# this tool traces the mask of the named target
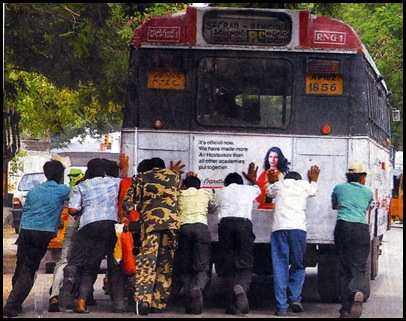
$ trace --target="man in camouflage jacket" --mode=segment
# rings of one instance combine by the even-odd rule
[[[180,161],[174,165],[171,164],[171,169],[167,169],[163,160],[157,157],[150,159],[152,170],[146,171],[133,176],[131,184],[123,200],[122,222],[128,225],[128,217],[131,211],[136,208],[140,214],[141,238],[142,243],[139,254],[136,258],[136,267],[134,300],[136,301],[135,314],[146,315],[150,312],[159,313],[166,309],[166,305],[170,294],[170,290],[174,253],[177,247],[178,233],[180,226],[180,217],[178,209],[178,194],[181,170],[186,165],[181,165]]]

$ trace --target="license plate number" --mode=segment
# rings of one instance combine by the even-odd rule
[[[324,75],[306,74],[306,94],[332,95],[343,95],[343,82],[342,75]]]
[[[175,90],[181,90],[185,89],[185,75],[183,70],[176,69],[157,68],[149,70],[148,75],[148,88],[158,89]]]

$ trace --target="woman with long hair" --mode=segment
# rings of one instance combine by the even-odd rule
[[[289,170],[289,163],[283,154],[279,147],[273,146],[268,150],[264,159],[264,171],[259,175],[258,182],[261,189],[261,193],[256,200],[259,203],[258,208],[261,209],[273,209],[274,205],[272,202],[272,198],[266,195],[266,192],[268,184],[268,180],[267,175],[269,170],[272,169],[277,173],[279,180],[283,179],[284,174],[286,174]]]

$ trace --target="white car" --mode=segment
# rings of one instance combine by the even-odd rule
[[[16,192],[14,192],[12,203],[12,226],[15,230],[18,234],[20,225],[22,213],[22,208],[24,204],[28,191],[32,188],[46,181],[46,178],[43,172],[39,172],[35,173],[27,173],[23,175],[18,185]]]

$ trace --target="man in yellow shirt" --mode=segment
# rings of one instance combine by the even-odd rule
[[[212,203],[213,197],[212,193],[207,190],[200,188],[201,182],[195,173],[189,172],[183,182],[183,186],[179,196],[180,225],[180,230],[178,248],[176,251],[174,265],[175,274],[180,278],[180,284],[182,285],[187,296],[186,301],[186,313],[201,314],[203,306],[203,291],[210,279],[209,275],[211,256],[211,239],[208,224],[207,214],[215,211],[216,207],[214,203]]]

